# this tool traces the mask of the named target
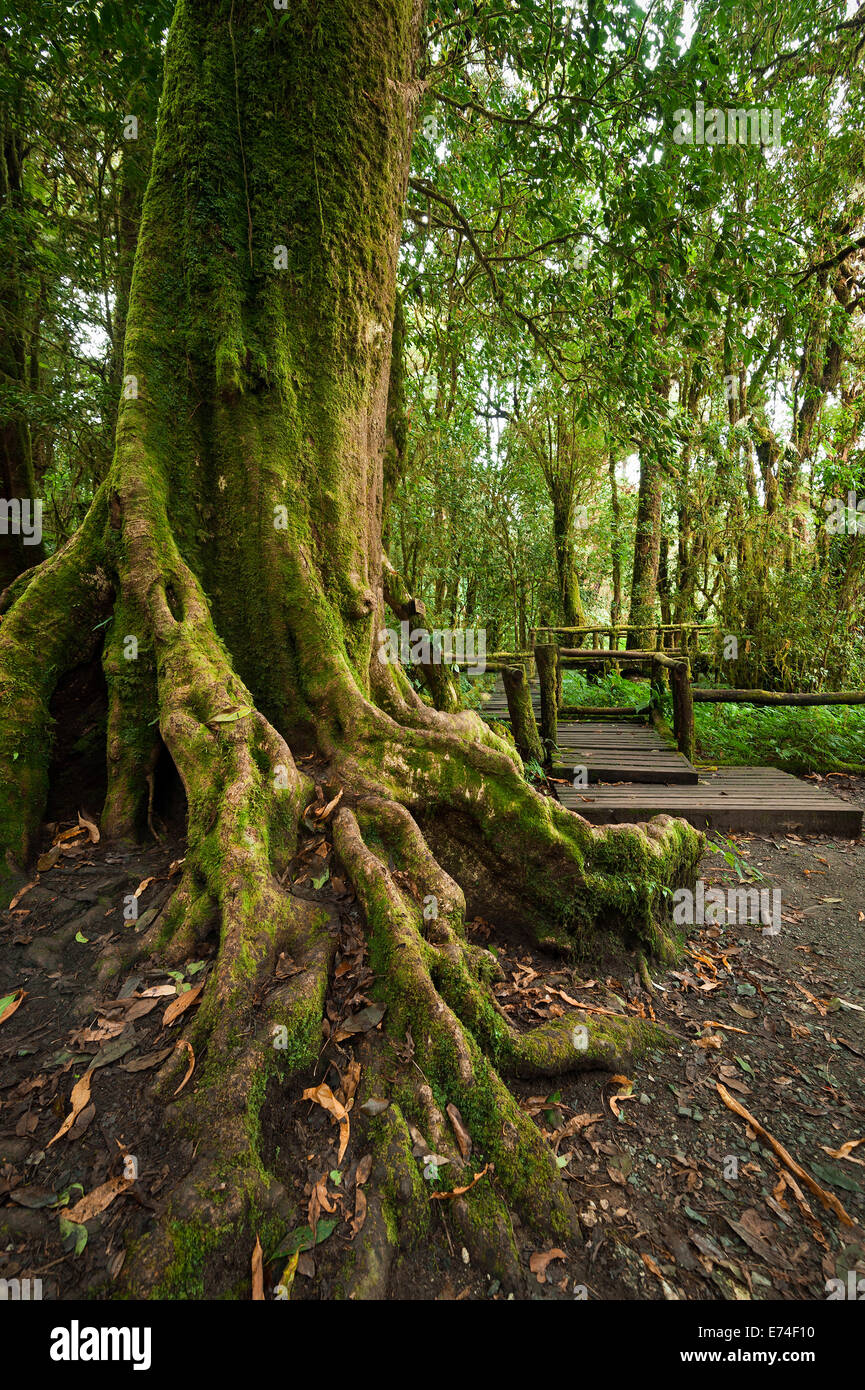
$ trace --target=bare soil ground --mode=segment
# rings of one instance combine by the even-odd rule
[[[448,1215],[446,1167],[430,1185],[433,1220],[430,1241],[395,1262],[389,1296],[401,1299],[541,1299],[823,1300],[830,1280],[865,1275],[865,845],[781,834],[745,836],[705,856],[701,871],[707,886],[776,889],[782,894],[780,932],[766,935],[763,923],[699,923],[689,930],[687,954],[675,969],[654,970],[651,993],[628,958],[603,962],[589,973],[543,953],[478,915],[469,930],[498,953],[506,977],[498,996],[517,1026],[528,1027],[578,1003],[596,1009],[657,1018],[674,1034],[673,1045],[639,1061],[624,1075],[582,1072],[541,1093],[536,1084],[512,1083],[523,1104],[551,1139],[580,1215],[585,1241],[563,1250],[516,1227],[524,1281],[510,1290],[468,1263]],[[166,1194],[191,1166],[193,1149],[166,1122],[170,1104],[153,1087],[159,1066],[183,1034],[182,1001],[192,1010],[212,962],[205,951],[174,976],[147,961],[106,987],[96,974],[103,948],[153,921],[173,890],[184,844],[176,833],[139,850],[92,840],[73,814],[45,826],[44,859],[31,887],[0,915],[0,998],[25,993],[0,1027],[0,1277],[40,1277],[45,1299],[109,1297],[131,1241],[152,1222]],[[281,1181],[285,1237],[263,1255],[266,1297],[288,1280],[293,1300],[339,1297],[346,1253],[364,1234],[367,1117],[351,1109],[351,1138],[343,1162],[338,1162],[339,1130],[324,1109],[300,1097],[304,1088],[324,1081],[350,1106],[364,1060],[365,1039],[380,1026],[358,911],[323,833],[308,838],[292,870],[293,891],[329,902],[340,927],[336,966],[327,1008],[329,1037],[318,1068],[270,1100],[263,1116],[264,1154]],[[865,780],[831,778],[835,792],[865,805]],[[73,1110],[72,1089],[87,1075],[90,1089],[73,1124],[56,1137]],[[206,1297],[215,1286],[216,1272],[204,1267],[191,1296]],[[772,1148],[767,1133],[805,1170],[815,1190]],[[479,1152],[473,1156],[480,1183],[496,1181]],[[720,1087],[762,1127],[757,1131],[724,1100]],[[121,1183],[130,1156],[136,1160],[137,1181]],[[317,1244],[303,1233],[313,1214]]]

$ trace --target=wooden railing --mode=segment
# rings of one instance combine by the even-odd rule
[[[681,623],[677,624],[651,624],[621,624],[613,626],[585,625],[579,627],[541,626],[529,630],[530,645],[536,645],[539,641],[544,644],[566,638],[574,639],[574,646],[588,650],[627,651],[622,646],[630,633],[649,634],[653,643],[652,650],[696,652],[707,634],[721,633],[721,628],[716,624]]]
[[[495,652],[487,661],[487,669],[502,672],[513,734],[522,756],[552,762],[557,746],[559,712],[562,707],[562,670],[599,666],[624,665],[648,668],[651,693],[649,707],[656,721],[660,716],[665,696],[664,672],[669,681],[673,710],[673,731],[679,751],[691,761],[695,748],[694,703],[747,703],[764,707],[865,705],[865,691],[839,692],[771,692],[753,689],[694,688],[687,648],[695,633],[720,632],[716,625],[686,625],[660,625],[654,629],[659,643],[662,634],[683,634],[681,647],[623,650],[617,646],[618,635],[636,628],[547,628],[532,629],[533,649],[528,652]],[[575,636],[609,634],[612,640],[610,647],[560,646],[556,641],[534,641],[539,633]],[[622,717],[633,712],[625,708],[582,707],[568,712],[580,717]],[[541,726],[539,735],[529,690],[532,662],[536,668],[540,688]]]

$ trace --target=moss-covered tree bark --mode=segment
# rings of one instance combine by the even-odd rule
[[[215,937],[219,955],[191,1033],[199,1067],[178,1108],[197,1141],[197,1165],[125,1272],[131,1290],[185,1293],[182,1270],[167,1287],[180,1232],[204,1216],[207,1246],[249,1250],[272,1184],[261,1160],[258,1118],[267,1085],[316,1062],[332,948],[323,913],[281,886],[312,787],[296,766],[291,747],[314,745],[342,795],[333,842],[363,907],[389,1042],[413,1038],[416,1058],[374,1134],[387,1248],[423,1232],[429,1205],[410,1180],[402,1207],[392,1193],[412,1122],[441,1150],[441,1111],[455,1102],[496,1174],[460,1205],[467,1244],[506,1273],[513,1268],[512,1208],[545,1235],[575,1232],[576,1216],[549,1151],[499,1079],[502,1071],[541,1076],[583,1065],[607,1065],[647,1040],[623,1023],[611,1028],[575,1012],[527,1036],[515,1033],[488,988],[497,964],[465,938],[466,899],[483,898],[487,918],[507,909],[539,942],[588,949],[600,928],[660,954],[672,949],[660,918],[665,889],[692,876],[701,838],[680,821],[598,829],[529,789],[513,749],[471,713],[442,713],[421,701],[399,668],[380,662],[377,635],[383,623],[382,522],[387,405],[401,212],[417,101],[420,94],[421,0],[299,0],[273,25],[261,7],[224,0],[179,0],[168,43],[158,136],[128,306],[124,380],[138,388],[121,401],[113,469],[80,533],[9,594],[0,632],[0,772],[10,791],[0,821],[4,876],[21,871],[32,851],[47,788],[51,691],[63,670],[86,658],[107,614],[102,658],[109,691],[107,831],[127,835],[140,827],[156,753],[165,746],[187,791],[189,844],[179,888],[160,926],[136,948],[178,962]],[[300,967],[288,980],[272,978],[282,950]],[[431,921],[407,883],[439,906]],[[288,1047],[273,1048],[273,1025],[285,1025]],[[369,1292],[360,1260],[357,1290]]]

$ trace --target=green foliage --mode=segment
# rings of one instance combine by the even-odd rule
[[[865,762],[865,710],[861,707],[789,707],[763,708],[745,705],[719,704],[698,704],[695,708],[695,726],[699,757],[705,761],[744,765],[773,765],[792,773],[823,772],[863,769]]]

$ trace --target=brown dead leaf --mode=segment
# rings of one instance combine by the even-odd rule
[[[364,1156],[358,1163],[355,1178],[355,1186],[362,1186],[368,1181],[372,1167],[372,1155],[371,1153]]]
[[[350,1224],[351,1236],[352,1240],[359,1233],[363,1226],[366,1218],[367,1210],[367,1199],[361,1187],[357,1185],[355,1193],[355,1207],[354,1216]]]
[[[337,793],[333,799],[324,806],[314,811],[315,818],[322,823],[327,820],[337,806],[343,795],[342,787]]]
[[[261,1242],[257,1236],[252,1255],[252,1302],[264,1302],[264,1252],[261,1248]]]
[[[633,1088],[633,1084],[627,1077],[617,1074],[608,1079],[612,1082],[618,1084],[621,1088],[618,1095],[607,1097],[608,1105],[618,1120],[620,1115],[618,1103],[628,1099],[634,1099],[632,1094]]]
[[[848,1141],[841,1145],[840,1148],[834,1150],[826,1146],[821,1146],[824,1152],[831,1157],[835,1159],[847,1159],[851,1162],[862,1164],[863,1160],[856,1158],[851,1158],[852,1151],[859,1145],[865,1142],[865,1138],[862,1138],[854,1140]]]
[[[55,834],[52,841],[52,847],[63,844],[81,836],[83,827],[76,826]]]
[[[557,1248],[553,1248],[546,1252],[536,1252],[530,1258],[529,1262],[530,1270],[536,1275],[537,1281],[541,1284],[546,1282],[546,1269],[550,1262],[556,1259],[566,1260],[565,1252]]]
[[[26,996],[27,992],[21,987],[13,995],[0,1016],[0,1024],[8,1020],[18,1009]]]
[[[180,1039],[176,1045],[175,1050],[182,1048],[186,1048],[189,1054],[189,1063],[187,1071],[185,1075],[173,1094],[175,1097],[182,1091],[193,1074],[196,1064],[195,1054],[191,1044],[187,1039]]]
[[[162,1019],[162,1028],[169,1027],[189,1008],[198,1000],[204,988],[204,982],[180,995],[169,1004]]]
[[[467,1192],[479,1182],[493,1167],[492,1163],[487,1163],[483,1169],[474,1175],[472,1182],[464,1186],[458,1187],[447,1192],[435,1192],[431,1194],[431,1200],[441,1200],[460,1196]]]
[[[96,1110],[95,1104],[91,1102],[78,1114],[70,1130],[68,1131],[67,1138],[70,1142],[77,1140],[84,1134],[94,1118],[95,1118]]]
[[[344,1097],[345,1106],[354,1098],[361,1075],[361,1064],[353,1058],[342,1079],[341,1091]]]
[[[134,892],[133,897],[137,899],[151,883],[155,881],[154,876],[150,876],[142,880]]]
[[[90,1093],[92,1074],[89,1070],[73,1087],[70,1099],[72,1107],[71,1113],[67,1116],[59,1130],[49,1142],[46,1148],[50,1146],[69,1131],[80,1113],[90,1102]]]
[[[160,1004],[160,998],[148,998],[132,996],[127,1005],[122,1016],[125,1025],[147,1015]]]
[[[257,1235],[251,1262],[252,1294],[252,1301],[264,1301],[263,1252],[259,1238]]]
[[[120,1176],[110,1179],[84,1196],[72,1207],[62,1213],[67,1220],[80,1224],[84,1224],[105,1210],[116,1198],[131,1189],[135,1183]]]
[[[306,1089],[302,1094],[302,1099],[308,1099],[320,1105],[338,1121],[340,1126],[340,1143],[337,1164],[341,1163],[348,1144],[350,1131],[350,1123],[348,1114],[345,1108],[335,1097],[329,1086],[323,1083],[316,1087]]]
[[[13,911],[21,900],[32,888],[38,884],[39,880],[37,876],[37,878],[29,882],[16,892],[9,904],[8,910]]]
[[[121,1069],[127,1072],[135,1072],[152,1068],[164,1061],[177,1049],[170,1045],[166,1048],[151,1052],[122,1065]]]
[[[78,817],[79,827],[87,831],[91,844],[99,843],[101,837],[99,829],[97,825],[90,817],[79,812]]]

